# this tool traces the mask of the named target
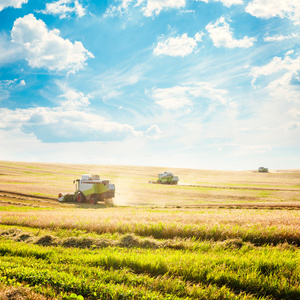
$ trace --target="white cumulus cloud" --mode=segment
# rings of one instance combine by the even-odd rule
[[[14,24],[11,34],[12,42],[22,47],[25,59],[28,61],[29,66],[36,68],[45,68],[52,71],[55,70],[59,71],[66,70],[71,73],[74,73],[83,68],[86,64],[86,60],[94,55],[84,48],[81,42],[77,41],[74,44],[67,39],[60,38],[60,32],[58,29],[48,30],[46,25],[42,20],[38,20],[31,14],[17,19]]]
[[[21,8],[23,3],[24,4],[25,4],[29,1],[27,0],[1,0],[0,3],[0,11],[1,11],[7,7]]]
[[[67,100],[65,101],[63,101],[62,106],[68,109],[74,109],[82,107],[87,107],[90,103],[89,99],[91,98],[91,94],[85,95],[81,92],[78,92],[72,89],[67,89],[64,94],[63,94],[59,96]]]
[[[201,42],[202,40],[203,33],[197,33],[194,37],[188,37],[186,33],[181,36],[175,37],[171,37],[166,40],[162,42],[158,42],[157,46],[156,47],[153,51],[154,55],[160,55],[179,56],[183,57],[190,54],[197,48],[198,42]]]
[[[81,4],[76,0],[75,1],[71,0],[58,0],[58,1],[46,4],[46,9],[41,11],[38,11],[45,14],[58,15],[60,19],[66,18],[70,17],[71,14],[75,14],[79,17],[83,17],[85,14],[85,10]]]
[[[261,76],[267,76],[280,72],[287,72],[295,74],[299,71],[300,71],[300,54],[296,55],[294,59],[289,55],[294,53],[291,51],[287,52],[284,58],[278,57],[274,57],[270,62],[265,65],[257,67],[252,67],[251,72],[252,78],[253,76],[252,84],[254,84],[258,77]]]
[[[300,23],[300,1],[298,0],[254,0],[249,2],[245,10],[250,14],[258,18],[262,18],[267,19],[277,16],[281,18],[288,18],[292,20],[296,23]]]
[[[206,29],[209,33],[211,39],[216,47],[220,47],[222,46],[228,48],[248,48],[253,46],[253,42],[256,41],[256,38],[250,37],[245,36],[244,38],[240,39],[234,39],[233,34],[233,32],[228,23],[226,22],[224,17],[219,18],[215,23],[209,23],[206,27]]]
[[[274,98],[279,100],[284,99],[288,102],[292,102],[297,104],[299,107],[300,101],[300,79],[298,83],[299,84],[292,84],[292,83],[294,76],[293,72],[288,72],[284,74],[284,75],[277,79],[272,81],[266,88],[270,91],[270,95]]]
[[[170,9],[179,9],[185,7],[186,3],[186,0],[147,0],[147,5],[143,10],[145,16],[150,17],[154,15],[154,14],[157,15],[163,10]]]

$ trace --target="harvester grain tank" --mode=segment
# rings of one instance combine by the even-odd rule
[[[179,178],[172,173],[170,172],[163,172],[165,173],[158,174],[158,180],[156,181],[150,181],[150,183],[168,184],[177,185],[179,180]]]
[[[97,202],[102,201],[108,204],[112,205],[112,199],[115,195],[115,185],[110,183],[109,180],[100,180],[99,175],[83,174],[80,179],[73,180],[76,188],[74,193],[69,193],[59,194],[58,201],[63,202],[68,202],[68,201],[81,203],[88,202],[92,204],[97,204]]]

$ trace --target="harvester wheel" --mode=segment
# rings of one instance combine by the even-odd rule
[[[85,199],[84,200],[84,196],[80,191],[77,195],[76,199],[78,203],[83,203]]]
[[[91,196],[90,200],[90,204],[94,205],[97,204],[97,201],[94,196]]]

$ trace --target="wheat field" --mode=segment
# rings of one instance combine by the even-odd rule
[[[223,171],[127,166],[79,165],[16,162],[2,162],[0,164],[0,299],[85,299],[89,300],[104,299],[300,299],[300,209],[300,170],[272,170],[268,173],[259,173],[254,170],[244,171]],[[59,192],[74,192],[73,180],[86,173],[97,174],[103,179],[109,179],[117,187],[113,206],[107,206],[103,203],[92,205],[85,203],[59,203],[56,198]],[[156,180],[158,172],[171,171],[180,178],[178,186],[150,184],[150,180]]]

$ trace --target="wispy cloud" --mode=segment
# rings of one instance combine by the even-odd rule
[[[197,1],[201,1],[206,3],[213,2],[220,2],[224,5],[228,7],[232,6],[233,5],[238,5],[243,4],[243,0],[195,0]]]
[[[113,17],[118,15],[122,15],[129,12],[129,9],[132,9],[133,7],[138,8],[142,12],[145,17],[150,17],[159,15],[163,10],[184,8],[186,5],[186,0],[119,0],[117,5],[110,5],[105,12],[104,17]]]
[[[19,87],[22,87],[26,85],[25,80],[21,79],[23,80],[13,79],[15,80],[4,80],[0,81],[0,101],[4,100],[9,99],[10,95],[10,91],[15,89]]]
[[[140,1],[128,0],[119,0],[118,3],[118,5],[110,5],[106,10],[104,16],[104,18],[117,16],[128,12],[129,8],[129,7],[133,5],[133,3],[136,3],[135,6],[139,6],[141,1],[142,3],[143,1],[144,0]]]
[[[253,155],[265,153],[270,152],[272,149],[272,147],[264,145],[235,145],[235,149],[236,147],[237,149],[233,154],[233,156],[242,156]]]
[[[13,79],[15,80],[4,80],[0,81],[0,88],[11,88],[15,87],[19,85],[23,86],[25,85],[25,81],[23,80]]]
[[[293,33],[290,34],[286,36],[282,35],[266,36],[264,37],[264,41],[267,42],[272,42],[276,41],[280,42],[284,40],[296,38],[299,38],[299,34]]]
[[[292,116],[293,117],[300,117],[300,109],[296,108],[292,108],[294,109],[290,109],[288,112],[288,114]]]
[[[48,30],[46,24],[41,20],[37,20],[31,13],[22,18],[18,18],[15,22],[11,32],[12,42],[21,47],[23,51],[24,57],[28,62],[29,66],[36,68],[45,68],[52,71],[57,70],[57,71],[66,70],[72,73],[74,73],[84,67],[88,58],[93,57],[93,54],[84,48],[81,42],[75,41],[74,44],[67,39],[60,38],[60,32],[58,29]]]
[[[176,86],[171,88],[158,89],[154,89],[151,94],[152,98],[154,99],[157,104],[167,109],[171,109],[174,110],[187,106],[191,106],[193,103],[190,98],[189,95],[189,89],[188,87],[180,86]]]
[[[146,131],[146,133],[145,131],[147,137],[154,139],[158,139],[161,135],[162,133],[160,127],[158,125],[154,124],[155,125],[151,125]]]
[[[135,130],[133,126],[111,121],[95,113],[92,113],[86,110],[74,108],[68,108],[63,105],[55,108],[45,107],[38,107],[26,109],[17,109],[13,110],[2,108],[0,110],[1,124],[1,128],[7,130],[18,129],[23,132],[29,134],[31,133],[44,142],[59,142],[66,141],[70,142],[79,141],[109,141],[124,140],[125,138],[142,136],[142,132]],[[69,101],[72,101],[73,95]]]
[[[6,90],[4,90],[0,89],[0,102],[9,98],[10,97],[10,93]]]
[[[24,59],[22,47],[15,44],[12,44],[11,39],[8,35],[4,34],[0,34],[0,66],[11,64],[19,59]]]
[[[87,163],[100,164],[115,164],[117,162],[124,165],[138,165],[141,157],[145,158],[144,164],[150,165],[154,162],[150,152],[144,150],[145,143],[143,139],[131,138],[126,140],[109,142],[103,141],[70,142],[66,141],[45,143],[40,140],[32,133],[27,134],[16,128],[10,131],[0,130],[0,138],[1,142],[0,153],[1,159],[9,161],[17,160],[18,161],[32,161],[64,163]],[[5,149],[11,149],[6,152]]]
[[[249,128],[243,134],[244,139],[248,141],[248,144],[257,145],[267,145],[272,148],[282,147],[282,145],[289,145],[292,147],[299,144],[299,140],[295,137],[300,134],[299,119],[300,89],[300,80],[299,76],[300,66],[300,55],[289,50],[283,57],[274,57],[267,63],[261,66],[251,67],[251,74],[253,78],[252,82],[253,86],[259,79],[259,84],[255,85],[255,92],[259,101],[257,102],[253,100],[252,113],[252,117],[241,121],[244,128]]]
[[[90,107],[92,95],[81,92],[69,87],[64,83],[56,82],[63,93],[58,96],[57,106],[53,107],[40,106],[23,109],[14,109],[0,108],[0,129],[9,131],[17,129],[27,134],[32,134],[42,141],[47,143],[56,142],[72,142],[81,141],[85,142],[92,141],[118,141],[125,140],[129,138],[143,138],[156,139],[160,137],[161,133],[159,126],[155,124],[151,125],[143,131],[137,129],[132,125],[112,120],[109,116],[109,113],[104,112],[103,107],[100,112]],[[0,97],[1,95],[1,86],[10,86],[23,83],[18,80],[10,81],[0,82]]]
[[[198,83],[186,85],[178,86],[170,87],[172,88],[156,89],[152,90],[151,97],[156,101],[154,102],[167,109],[176,110],[187,106],[191,106],[195,104],[197,100],[202,99],[209,99],[212,103],[216,103],[219,105],[226,105],[230,99],[226,90],[216,88],[212,85],[208,83],[204,82],[198,82]]]
[[[253,37],[248,37],[246,36],[242,39],[235,39],[233,36],[233,31],[230,27],[228,23],[226,22],[224,17],[222,17],[213,23],[209,23],[206,27],[206,29],[209,33],[210,37],[213,41],[213,43],[216,47],[237,48],[248,48],[253,46],[253,42],[257,39]]]
[[[108,70],[101,74],[95,75],[91,81],[93,86],[95,86],[93,93],[94,96],[98,96],[105,100],[117,98],[120,98],[124,91],[127,87],[131,87],[135,85],[142,80],[144,75],[147,70],[148,66],[144,64],[132,66],[129,62],[126,66],[120,67],[117,69]]]

